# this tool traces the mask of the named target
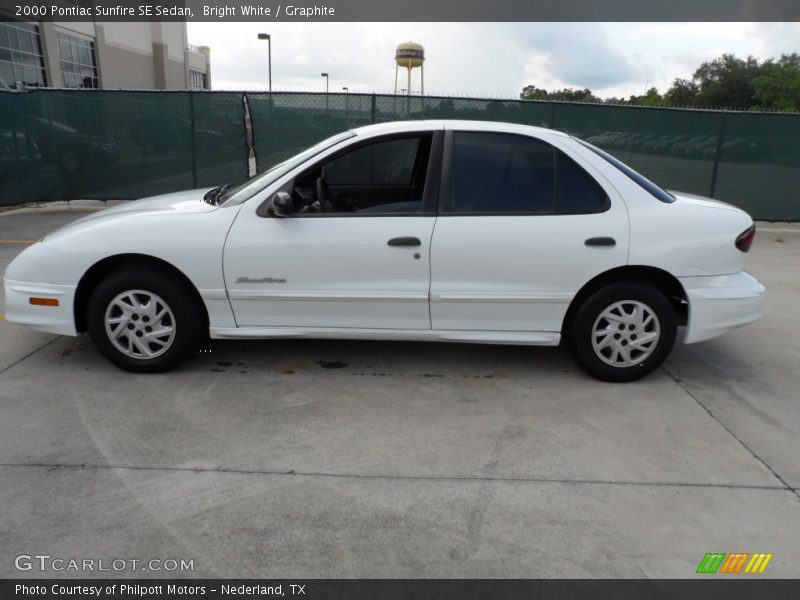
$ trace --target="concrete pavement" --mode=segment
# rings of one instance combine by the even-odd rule
[[[797,577],[800,548],[800,410],[797,405],[800,356],[800,228],[781,224],[760,227],[747,267],[769,288],[764,320],[718,339],[692,346],[677,345],[664,368],[642,381],[626,385],[603,384],[587,377],[558,349],[446,344],[315,341],[220,342],[173,373],[147,376],[121,372],[104,361],[86,339],[43,335],[0,320],[0,478],[0,577],[65,575],[14,570],[14,556],[39,552],[67,558],[193,559],[194,569],[179,576],[277,577],[692,577],[705,552],[773,552],[766,576]],[[0,214],[0,240],[33,240],[82,212],[38,209]],[[1,269],[25,244],[0,244]],[[155,578],[166,573],[134,573]]]

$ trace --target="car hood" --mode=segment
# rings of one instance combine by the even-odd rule
[[[730,204],[702,196],[673,190],[668,190],[668,192],[676,198],[676,202],[691,205],[742,212],[742,210]]]
[[[123,216],[127,217],[148,214],[173,214],[177,215],[209,212],[216,211],[219,207],[203,202],[203,196],[210,188],[202,188],[194,190],[185,191],[125,202],[116,206],[104,209],[72,222],[56,231],[52,235],[70,232],[78,228]]]

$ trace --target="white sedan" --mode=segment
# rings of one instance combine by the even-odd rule
[[[461,121],[418,121],[373,125],[333,136],[242,184],[170,194],[107,209],[67,225],[21,253],[8,267],[4,278],[7,320],[49,332],[73,336],[87,331],[100,352],[119,368],[140,372],[164,371],[177,365],[207,338],[320,338],[440,341],[554,346],[563,342],[583,369],[602,380],[633,381],[657,368],[671,351],[680,325],[685,343],[700,342],[760,318],[765,288],[743,270],[743,259],[754,237],[754,223],[744,211],[718,201],[664,190],[603,151],[562,132],[520,125]]]

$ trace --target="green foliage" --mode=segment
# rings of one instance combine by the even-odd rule
[[[663,96],[654,86],[650,88],[642,95],[632,95],[626,99],[613,97],[603,100],[596,96],[588,89],[577,89],[567,88],[551,92],[533,85],[526,85],[519,98],[533,100],[583,102],[651,106],[669,106],[711,108],[724,108],[744,110],[800,111],[800,54],[782,55],[779,60],[771,59],[761,61],[751,56],[739,58],[731,54],[725,54],[713,60],[704,62],[697,68],[690,79],[677,78]]]
[[[680,79],[679,78],[674,80],[673,84],[669,90],[665,93],[665,98],[668,103],[673,106],[691,106],[696,104],[700,89],[698,84],[694,80]]]
[[[698,86],[698,94],[695,100],[695,105],[711,107],[724,107],[736,109],[746,109],[758,105],[755,88],[753,83],[756,78],[766,73],[769,60],[762,63],[750,56],[745,59],[740,59],[730,54],[724,54],[719,58],[702,63],[693,76],[693,80]]]
[[[626,103],[631,105],[652,106],[665,106],[668,104],[664,97],[661,95],[655,87],[650,87],[645,94],[639,96],[631,95]]]
[[[521,99],[538,100],[576,102],[593,103],[600,103],[604,101],[593,94],[588,88],[582,89],[565,88],[560,90],[556,90],[552,92],[530,85],[524,87],[520,96]]]
[[[782,111],[800,111],[800,55],[794,53],[790,55],[783,55],[779,61],[769,63],[767,72],[753,80],[753,85],[762,109]]]

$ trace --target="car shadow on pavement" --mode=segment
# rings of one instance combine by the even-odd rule
[[[284,375],[294,375],[310,370],[373,377],[398,377],[415,375],[428,378],[467,377],[482,378],[504,378],[512,371],[532,375],[573,372],[583,375],[564,350],[557,348],[446,343],[367,341],[349,340],[273,340],[231,341],[213,340],[180,370],[206,370],[214,372],[236,371],[243,374],[253,370],[267,370]]]

